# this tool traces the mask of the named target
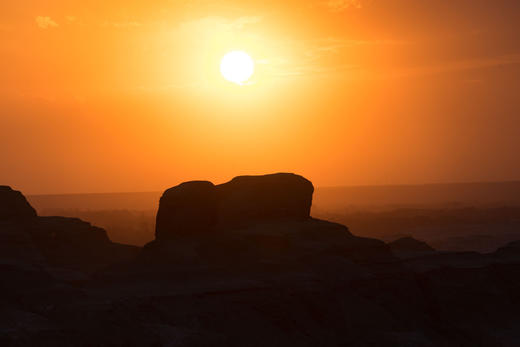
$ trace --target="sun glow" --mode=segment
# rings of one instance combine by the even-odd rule
[[[229,81],[235,84],[242,85],[246,84],[252,76],[254,72],[254,62],[250,55],[243,51],[231,51],[224,55],[221,61],[220,68],[221,73],[224,78]]]

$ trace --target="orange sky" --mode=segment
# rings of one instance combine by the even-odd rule
[[[518,152],[520,145],[520,1],[457,0],[443,1],[391,0],[271,1],[10,1],[0,5],[0,77],[0,182],[30,193],[139,191],[160,190],[190,179],[211,179],[217,184],[237,175],[288,171],[303,174],[317,185],[341,185],[503,180],[520,179]],[[218,68],[221,56],[232,49],[246,50],[256,62],[256,72],[250,85],[234,86],[220,76]]]

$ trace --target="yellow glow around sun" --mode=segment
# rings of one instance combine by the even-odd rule
[[[250,55],[243,51],[231,51],[224,55],[221,61],[220,68],[221,73],[224,78],[230,82],[235,83],[239,85],[243,85],[250,79],[254,72],[254,62]]]

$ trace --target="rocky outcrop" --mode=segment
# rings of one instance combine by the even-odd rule
[[[441,253],[405,259],[396,259],[390,251],[431,251],[430,247],[414,239],[401,239],[388,245],[379,240],[355,237],[346,226],[309,217],[306,208],[287,199],[268,204],[247,201],[252,198],[270,200],[279,192],[268,185],[243,195],[237,185],[225,194],[208,182],[196,182],[178,186],[164,194],[158,219],[166,234],[145,247],[142,256],[154,258],[152,263],[140,261],[122,263],[91,273],[76,270],[109,264],[126,251],[124,246],[111,243],[104,231],[78,219],[55,217],[35,217],[32,222],[10,221],[0,224],[0,303],[0,346],[11,346],[279,346],[517,346],[520,303],[520,243],[511,243],[491,254],[467,253]],[[25,257],[39,266],[25,267],[3,262],[4,250],[13,249],[12,257],[20,250],[30,251],[30,247],[44,259]],[[215,196],[219,203],[227,196],[234,196],[230,204],[209,204]],[[229,220],[219,218],[223,206],[231,211]],[[231,212],[245,205],[241,213]]]
[[[158,259],[160,263],[177,265],[198,264],[202,266],[238,266],[264,262],[276,264],[291,264],[311,262],[321,255],[338,256],[358,262],[387,261],[394,259],[387,245],[378,240],[356,237],[344,225],[313,219],[309,216],[312,202],[313,186],[311,182],[299,175],[283,173],[269,175],[257,176],[239,176],[226,183],[216,186],[206,181],[187,182],[166,190],[160,200],[156,226],[156,240],[146,246],[143,250],[142,259]]]
[[[0,186],[0,263],[27,267],[40,263],[44,260],[43,256],[27,230],[37,222],[37,216],[35,211],[27,201],[23,194],[7,186]]]
[[[436,253],[435,249],[434,249],[426,243],[422,241],[417,240],[412,237],[403,237],[394,241],[393,241],[388,244],[394,255],[401,258],[410,258],[427,255],[431,255]]]
[[[160,241],[183,236],[204,233],[209,233],[217,229],[228,229],[251,226],[259,223],[277,220],[304,220],[310,218],[310,210],[312,202],[313,187],[312,183],[301,176],[287,173],[280,173],[271,175],[255,176],[243,176],[235,177],[229,182],[216,186],[207,181],[194,181],[186,182],[165,191],[160,200],[156,223],[156,239]]]
[[[27,230],[33,241],[44,256],[49,265],[66,267],[78,270],[82,270],[90,272],[103,267],[107,265],[123,261],[127,261],[135,257],[139,249],[138,247],[118,244],[110,241],[105,230],[101,228],[93,226],[89,223],[76,218],[56,217],[38,217],[38,223],[34,224]]]
[[[304,220],[309,218],[314,188],[311,182],[299,175],[283,173],[258,176],[243,176],[235,177],[229,182],[220,185],[216,187],[219,195],[218,222],[223,227],[245,226],[264,221],[281,220]]]
[[[13,190],[10,186],[0,186],[0,222],[7,221],[15,220],[22,221],[28,221],[32,220],[36,218],[36,212],[28,202],[24,196],[18,191]]]
[[[0,264],[9,264],[20,267],[62,266],[87,271],[91,271],[109,264],[133,258],[137,253],[138,247],[115,244],[110,241],[105,230],[94,226],[87,222],[75,218],[55,217],[38,217],[35,211],[22,194],[6,186],[0,186]]]
[[[183,183],[170,189],[166,190],[160,199],[156,222],[156,240],[166,240],[176,236],[189,235],[203,233],[208,233],[214,230],[217,220],[217,193],[215,187],[211,182],[205,181],[193,181]]]

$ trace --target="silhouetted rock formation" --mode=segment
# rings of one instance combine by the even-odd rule
[[[110,241],[105,230],[93,226],[88,223],[75,218],[55,217],[38,217],[35,211],[20,192],[13,190],[9,187],[1,186],[0,191],[0,263],[7,263],[22,266],[42,265],[49,266],[61,266],[90,271],[112,263],[129,259],[135,256],[138,251],[137,247],[115,244]]]
[[[310,212],[314,188],[311,182],[301,176],[287,173],[279,173],[270,175],[256,176],[239,176],[226,183],[216,186],[219,197],[218,215],[219,223],[222,227],[254,225],[259,222],[278,220],[304,220],[310,218]]]
[[[205,181],[193,181],[183,183],[165,191],[160,200],[156,221],[156,240],[166,240],[178,236],[212,232],[215,226],[217,221],[217,193],[215,187],[211,182]]]
[[[336,255],[360,262],[371,261],[386,261],[394,259],[387,245],[378,240],[354,237],[344,225],[312,219],[310,213],[314,188],[311,182],[298,175],[285,173],[279,173],[270,175],[237,177],[226,183],[216,186],[206,181],[187,182],[166,190],[161,198],[157,217],[156,240],[146,246],[142,252],[145,259],[155,258],[166,264],[187,264],[212,265],[224,263],[242,265],[263,262],[283,264],[294,263],[315,258],[319,254]]]
[[[20,192],[13,190],[7,186],[0,186],[0,262],[11,264],[24,264],[28,265],[41,263],[44,259],[40,251],[33,241],[27,229],[36,222],[37,216],[35,211]]]
[[[437,251],[430,246],[426,243],[422,241],[417,240],[411,237],[404,237],[389,243],[388,244],[393,253],[393,254],[401,258],[407,258],[433,254]]]
[[[160,200],[156,223],[156,237],[158,241],[170,239],[178,236],[212,232],[216,228],[225,229],[242,227],[275,220],[304,220],[310,218],[310,210],[312,202],[313,186],[311,182],[298,175],[285,173],[280,173],[262,176],[241,176],[233,178],[230,182],[216,186],[207,181],[194,181],[186,182],[165,191]]]
[[[68,267],[80,270],[91,271],[113,263],[129,260],[137,254],[139,247],[116,244],[110,241],[104,229],[93,226],[89,223],[76,218],[56,217],[39,217],[38,222],[28,229],[28,232],[50,265]]]
[[[32,207],[27,201],[25,197],[18,191],[13,190],[10,186],[0,186],[0,222],[10,220],[30,220],[36,218],[36,211]]]
[[[158,220],[158,238],[144,248],[139,258],[134,248],[111,243],[104,230],[77,219],[57,217],[38,217],[30,212],[20,195],[4,188],[3,208],[10,211],[0,224],[0,346],[244,346],[415,346],[517,346],[520,339],[517,327],[520,320],[520,242],[511,243],[490,254],[467,253],[438,253],[420,241],[405,237],[388,245],[379,240],[356,237],[344,225],[311,218],[307,215],[313,191],[302,177],[288,175],[276,175],[234,180],[217,187],[208,182],[189,182],[168,190],[161,199]],[[402,259],[392,256],[391,252],[430,252],[424,256]],[[295,184],[282,192],[285,178]]]

